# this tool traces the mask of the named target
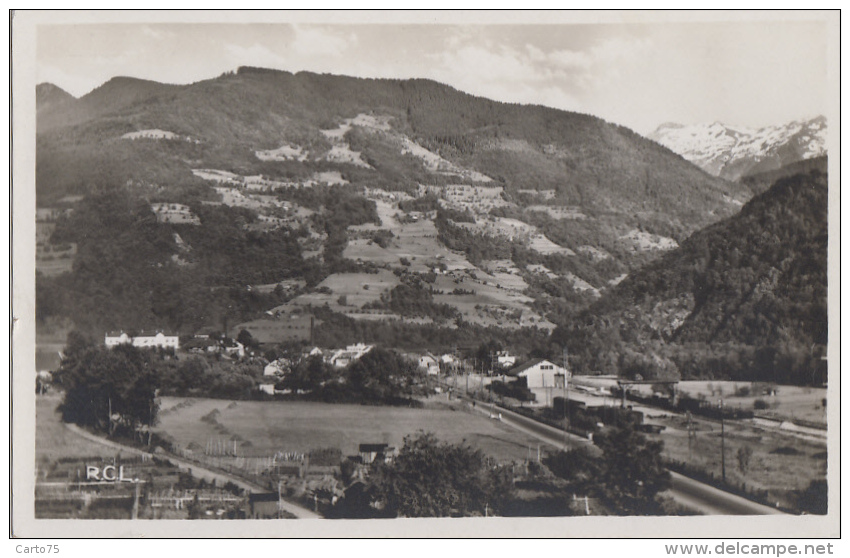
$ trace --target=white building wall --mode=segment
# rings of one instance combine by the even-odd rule
[[[555,387],[556,383],[554,378],[558,375],[563,376],[565,372],[563,368],[547,361],[543,361],[528,369],[521,372],[519,376],[526,378],[528,387],[532,388]]]
[[[126,332],[118,336],[105,336],[105,346],[112,347],[122,344],[131,344],[134,346],[143,348],[154,347],[172,348],[179,349],[179,336],[167,336],[161,333],[154,336],[144,336],[130,337]]]

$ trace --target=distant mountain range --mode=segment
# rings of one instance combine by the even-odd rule
[[[711,124],[685,125],[669,123],[662,125],[648,136],[713,175],[731,180],[737,180],[743,176],[777,169],[787,164],[826,155],[827,121],[822,115],[812,119],[756,129],[731,126],[716,122]]]

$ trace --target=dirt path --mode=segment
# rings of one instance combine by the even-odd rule
[[[190,472],[194,477],[202,478],[208,482],[215,481],[220,485],[230,482],[249,492],[268,492],[268,490],[261,486],[232,475],[222,472],[210,470],[198,464],[167,454],[158,454],[157,457],[162,457],[181,470]],[[129,454],[138,455],[148,454],[148,452],[105,439],[90,433],[72,424],[66,424],[67,428],[76,435],[91,441]],[[293,515],[297,518],[316,519],[323,517],[316,513],[282,499],[280,504],[283,510]]]

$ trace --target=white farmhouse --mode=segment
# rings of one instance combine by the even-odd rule
[[[343,368],[356,361],[373,349],[373,345],[366,345],[362,343],[358,343],[354,345],[348,345],[345,349],[341,349],[335,352],[328,360],[329,363],[333,365],[334,368]]]
[[[533,359],[525,363],[510,370],[507,374],[514,377],[521,378],[526,378],[528,389],[545,388],[564,388],[565,369],[545,359]]]
[[[498,368],[503,369],[514,367],[516,364],[517,357],[511,354],[507,351],[499,351],[496,356],[496,359]]]
[[[421,356],[418,360],[418,368],[423,371],[430,375],[439,375],[440,371],[440,367],[438,359],[432,355],[428,354]]]

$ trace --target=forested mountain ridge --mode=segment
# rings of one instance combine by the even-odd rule
[[[451,162],[483,173],[509,189],[556,190],[558,202],[600,212],[643,212],[649,222],[657,212],[671,218],[678,233],[688,232],[737,210],[729,198],[742,199],[733,185],[706,175],[663,148],[626,129],[594,117],[535,106],[513,105],[477,98],[429,80],[378,80],[241,68],[235,73],[183,87],[117,77],[72,103],[39,115],[39,192],[47,199],[60,191],[81,190],[87,179],[84,160],[89,158],[120,183],[149,173],[144,167],[164,158],[170,181],[189,179],[184,162],[224,165],[250,173],[293,174],[299,166],[291,161],[286,165],[259,161],[253,152],[287,144],[302,147],[312,155],[304,164],[314,163],[330,146],[322,133],[359,114],[386,115],[392,127]],[[372,144],[374,172],[360,171],[365,181],[387,173],[397,188],[409,187],[428,175],[415,168],[400,168],[400,152],[390,158],[374,134],[365,141]],[[124,134],[147,129],[166,130],[198,141],[178,151],[147,147],[144,161],[117,140]],[[67,165],[67,142],[74,142],[75,164]],[[112,151],[123,164],[111,163],[100,155]],[[51,164],[60,159],[61,172]]]
[[[76,98],[69,93],[57,86],[50,83],[43,83],[36,86],[36,103],[38,115],[40,117],[55,107],[76,101]]]
[[[656,355],[656,362],[642,359],[631,368],[635,373],[642,368],[644,376],[664,375],[748,377],[806,383],[813,367],[812,360],[823,354],[827,340],[827,176],[818,170],[779,179],[772,187],[746,204],[739,214],[697,232],[672,251],[634,273],[590,307],[575,324],[556,331],[553,337],[563,340],[582,356],[585,367],[596,368],[624,367],[623,354]]]
[[[747,188],[755,195],[762,193],[772,186],[775,182],[781,178],[791,176],[795,174],[806,174],[814,170],[824,173],[828,173],[828,159],[825,154],[824,156],[806,159],[782,166],[781,168],[774,170],[744,175],[739,179],[739,183]]]

